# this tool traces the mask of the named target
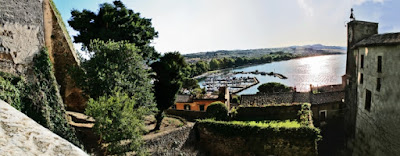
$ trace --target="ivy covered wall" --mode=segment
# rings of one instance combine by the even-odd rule
[[[77,137],[73,128],[68,123],[63,102],[59,94],[58,86],[55,79],[48,53],[44,48],[33,58],[33,65],[31,70],[33,73],[24,78],[5,73],[0,72],[0,99],[2,99],[17,109],[24,113],[37,122],[55,133],[78,146],[81,145]]]

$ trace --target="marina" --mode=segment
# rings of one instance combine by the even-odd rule
[[[206,80],[210,78],[214,79],[215,82],[226,82],[222,81],[225,76],[233,81],[233,77],[239,78],[256,78],[259,83],[251,86],[245,81],[240,85],[234,83],[229,85],[242,87],[246,85],[247,89],[242,90],[238,88],[230,87],[230,93],[243,94],[255,94],[258,92],[257,87],[263,83],[274,82],[278,82],[297,89],[297,91],[304,92],[309,92],[311,83],[314,86],[321,86],[341,83],[341,75],[345,74],[345,69],[346,55],[329,55],[325,56],[319,56],[295,59],[284,61],[274,62],[252,66],[242,67],[210,74],[199,80],[200,87],[208,89],[214,87],[220,86],[221,84],[208,85],[209,88],[206,88]],[[220,77],[218,81],[217,81],[216,77]],[[272,72],[273,70],[273,75],[269,76]]]
[[[238,72],[232,72],[235,74],[248,74],[261,75],[265,76],[267,75],[277,77],[281,79],[287,79],[287,77],[281,74],[272,72],[259,72],[257,69],[256,71],[246,72],[242,71]]]
[[[217,92],[220,87],[228,87],[230,93],[234,94],[244,90],[255,85],[259,83],[258,79],[255,77],[246,76],[248,77],[237,77],[233,76],[236,74],[232,73],[225,74],[223,73],[217,73],[215,74],[209,75],[204,81],[202,84],[207,92]]]

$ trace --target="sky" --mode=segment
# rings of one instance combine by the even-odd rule
[[[121,0],[124,4],[135,12],[139,12],[143,17],[152,19],[152,23],[159,35],[152,43],[156,50],[161,53],[178,51],[184,54],[198,52],[222,50],[249,49],[281,47],[300,45],[319,44],[341,46],[346,46],[346,23],[350,21],[350,9],[354,7],[354,14],[357,20],[379,22],[379,33],[400,32],[400,0],[394,0]],[[75,9],[80,11],[87,9],[97,13],[100,4],[107,2],[111,4],[112,0],[54,0],[61,14],[71,36],[79,34],[69,26],[67,21],[71,18],[70,10]],[[76,49],[80,49],[80,44],[75,44]]]

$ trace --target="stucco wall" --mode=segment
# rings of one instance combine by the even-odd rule
[[[196,99],[191,103],[176,103],[176,110],[184,110],[184,106],[186,105],[190,105],[190,110],[195,111],[200,111],[200,105],[204,105],[204,110],[205,112],[207,108],[211,103],[219,101],[223,103],[225,103],[225,100],[206,100]],[[227,108],[229,108],[228,105]]]
[[[31,63],[34,56],[44,45],[43,21],[42,0],[37,0],[29,1],[29,3],[18,0],[0,0],[0,70],[6,72],[20,75],[24,75],[28,72],[26,67]]]
[[[400,127],[400,107],[399,103],[400,99],[400,50],[400,45],[396,46],[361,47],[357,49],[359,53],[358,59],[362,53],[364,56],[364,68],[360,69],[360,60],[357,60],[358,100],[357,108],[358,107],[356,123],[356,133],[355,140],[354,155],[398,155],[400,152],[400,135],[399,131]],[[371,106],[370,111],[365,109],[366,93],[366,89],[372,92]],[[382,73],[377,73],[377,57],[382,55]],[[380,91],[376,91],[377,82],[377,78],[381,78],[381,87]],[[360,85],[360,76],[362,72],[363,76],[363,83]]]

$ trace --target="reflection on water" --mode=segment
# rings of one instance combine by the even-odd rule
[[[321,56],[302,58],[270,63],[253,66],[249,67],[233,69],[232,71],[241,71],[248,72],[257,70],[261,72],[275,72],[280,73],[288,77],[288,79],[280,79],[276,77],[271,76],[267,76],[248,74],[237,74],[236,77],[246,76],[256,77],[260,82],[259,84],[254,86],[239,93],[240,94],[256,94],[258,86],[264,83],[271,82],[279,82],[289,86],[295,87],[299,91],[308,91],[310,88],[310,84],[319,86],[323,85],[336,84],[341,83],[341,76],[345,74],[346,55],[328,55],[324,56]],[[201,85],[202,81],[198,83]]]

